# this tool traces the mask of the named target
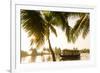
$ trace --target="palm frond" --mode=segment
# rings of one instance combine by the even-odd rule
[[[51,21],[53,25],[57,26],[61,26],[63,30],[67,27],[65,26],[68,25],[68,21],[66,21],[67,17],[68,16],[66,16],[65,17],[64,12],[52,12],[52,16],[53,16]],[[69,13],[67,13],[66,11],[66,15]]]
[[[90,22],[89,24],[90,21],[88,16],[86,23],[85,21],[83,29],[83,35],[82,33],[83,38],[85,38],[89,32],[90,30],[89,31],[89,26]]]
[[[79,20],[77,22],[71,32],[73,40],[73,42],[75,42],[79,35],[82,31],[84,28],[84,33],[85,35],[85,31],[84,27],[88,25],[89,25],[88,20],[88,14],[86,13],[87,14],[83,14]],[[88,28],[88,27],[87,26],[87,28]]]
[[[71,34],[71,27],[70,26],[66,26],[66,33],[67,41],[70,42],[71,42],[72,39]]]
[[[41,16],[39,12],[38,11],[28,10],[21,10],[21,16],[22,14],[21,19],[21,24],[25,31],[28,33],[28,34],[30,38],[33,34],[35,36],[34,43],[35,43],[36,41],[37,45],[41,45],[44,41],[45,30],[44,27],[45,29],[44,21],[43,21]],[[40,44],[40,42],[41,42],[41,43]],[[32,44],[32,43],[31,42],[31,44]]]
[[[50,24],[50,29],[55,35],[57,38],[57,33],[55,28],[51,25]]]

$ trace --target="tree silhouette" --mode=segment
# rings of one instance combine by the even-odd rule
[[[66,30],[66,34],[68,42],[72,42],[74,43],[78,37],[80,33],[82,33],[84,38],[85,38],[85,37],[89,31],[89,14],[87,13],[81,13],[65,12],[61,12],[45,11],[41,11],[27,10],[23,10],[22,8],[21,13],[21,24],[25,31],[28,33],[29,37],[31,37],[31,42],[30,46],[31,45],[35,44],[38,48],[39,47],[44,44],[45,40],[47,40],[49,45],[49,48],[54,62],[55,60],[56,62],[55,54],[52,48],[52,46],[50,42],[50,31],[54,33],[55,35],[56,37],[57,35],[57,33],[55,28],[53,27],[56,26],[61,26],[63,30]],[[80,18],[77,22],[73,28],[68,25],[68,17],[71,15],[79,15],[80,17]]]
[[[42,45],[43,45],[44,41],[47,39],[48,40],[49,48],[51,52],[53,60],[54,61],[56,61],[54,53],[52,49],[49,36],[50,35],[50,31],[51,29],[53,33],[54,31],[54,33],[57,37],[56,31],[52,24],[51,25],[50,21],[52,18],[51,19],[50,14],[48,17],[49,12],[48,14],[44,12],[44,14],[40,13],[39,11],[25,10],[21,10],[21,23],[23,28],[24,28],[27,33],[28,31],[29,37],[32,37],[31,41],[31,45],[35,43],[37,46],[38,47]],[[44,16],[45,14],[45,18]]]

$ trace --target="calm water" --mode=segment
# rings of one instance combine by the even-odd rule
[[[89,57],[89,53],[81,53],[80,58],[81,56],[81,60],[88,60],[90,56]]]
[[[41,62],[45,62],[52,61],[52,59],[51,55],[45,55],[41,56],[37,56],[34,58],[33,58],[30,56],[28,56],[22,59],[22,63],[28,63]],[[81,53],[80,58],[82,60],[88,60],[89,58],[89,53]],[[56,59],[58,62],[60,57],[58,55],[57,57],[56,55]]]

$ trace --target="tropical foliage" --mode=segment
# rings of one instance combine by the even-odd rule
[[[20,12],[21,18],[21,25],[28,34],[30,38],[31,36],[31,41],[30,45],[31,45],[35,44],[38,48],[39,47],[44,44],[47,39],[49,45],[49,49],[50,49],[53,60],[54,61],[56,61],[55,54],[52,48],[52,46],[50,42],[50,31],[55,34],[56,38],[57,37],[57,33],[55,27],[56,26],[60,26],[63,28],[61,29],[66,31],[66,35],[67,39],[69,42],[73,42],[73,44],[81,33],[82,33],[83,37],[84,38],[85,38],[89,31],[89,13],[81,13],[65,12],[60,12],[46,11],[42,11],[26,10],[21,10],[21,14]],[[70,16],[79,16],[80,18],[77,22],[73,28],[69,26],[68,21],[68,17]]]

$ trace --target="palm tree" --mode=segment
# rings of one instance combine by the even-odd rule
[[[50,42],[50,31],[52,31],[57,37],[56,28],[55,30],[54,26],[62,26],[62,29],[65,30],[66,30],[67,41],[68,40],[70,42],[75,42],[80,33],[83,31],[83,38],[84,36],[84,39],[87,34],[89,30],[89,14],[87,13],[80,13],[64,12],[57,12],[45,11],[41,11],[25,10],[21,10],[21,22],[22,26],[29,35],[29,37],[32,37],[31,41],[31,45],[33,45],[35,43],[37,46],[38,47],[44,44],[45,40],[48,40],[49,48],[50,49],[53,60],[54,61],[56,61],[55,55]],[[68,17],[71,15],[80,15],[80,20],[78,20],[75,26],[73,27],[75,28],[71,28],[68,24]]]
[[[49,13],[43,12],[43,15],[42,13],[38,11],[26,10],[21,10],[21,23],[23,28],[24,28],[27,33],[28,31],[29,37],[32,37],[31,44],[31,45],[35,43],[37,46],[38,47],[42,45],[43,45],[44,41],[47,39],[48,40],[49,48],[51,52],[53,60],[54,61],[56,61],[54,52],[53,52],[50,41],[50,36],[49,38],[50,34],[50,30],[57,36],[56,30],[55,29],[51,23],[50,20],[53,18],[49,16],[52,16],[48,14],[51,14],[48,12]]]

